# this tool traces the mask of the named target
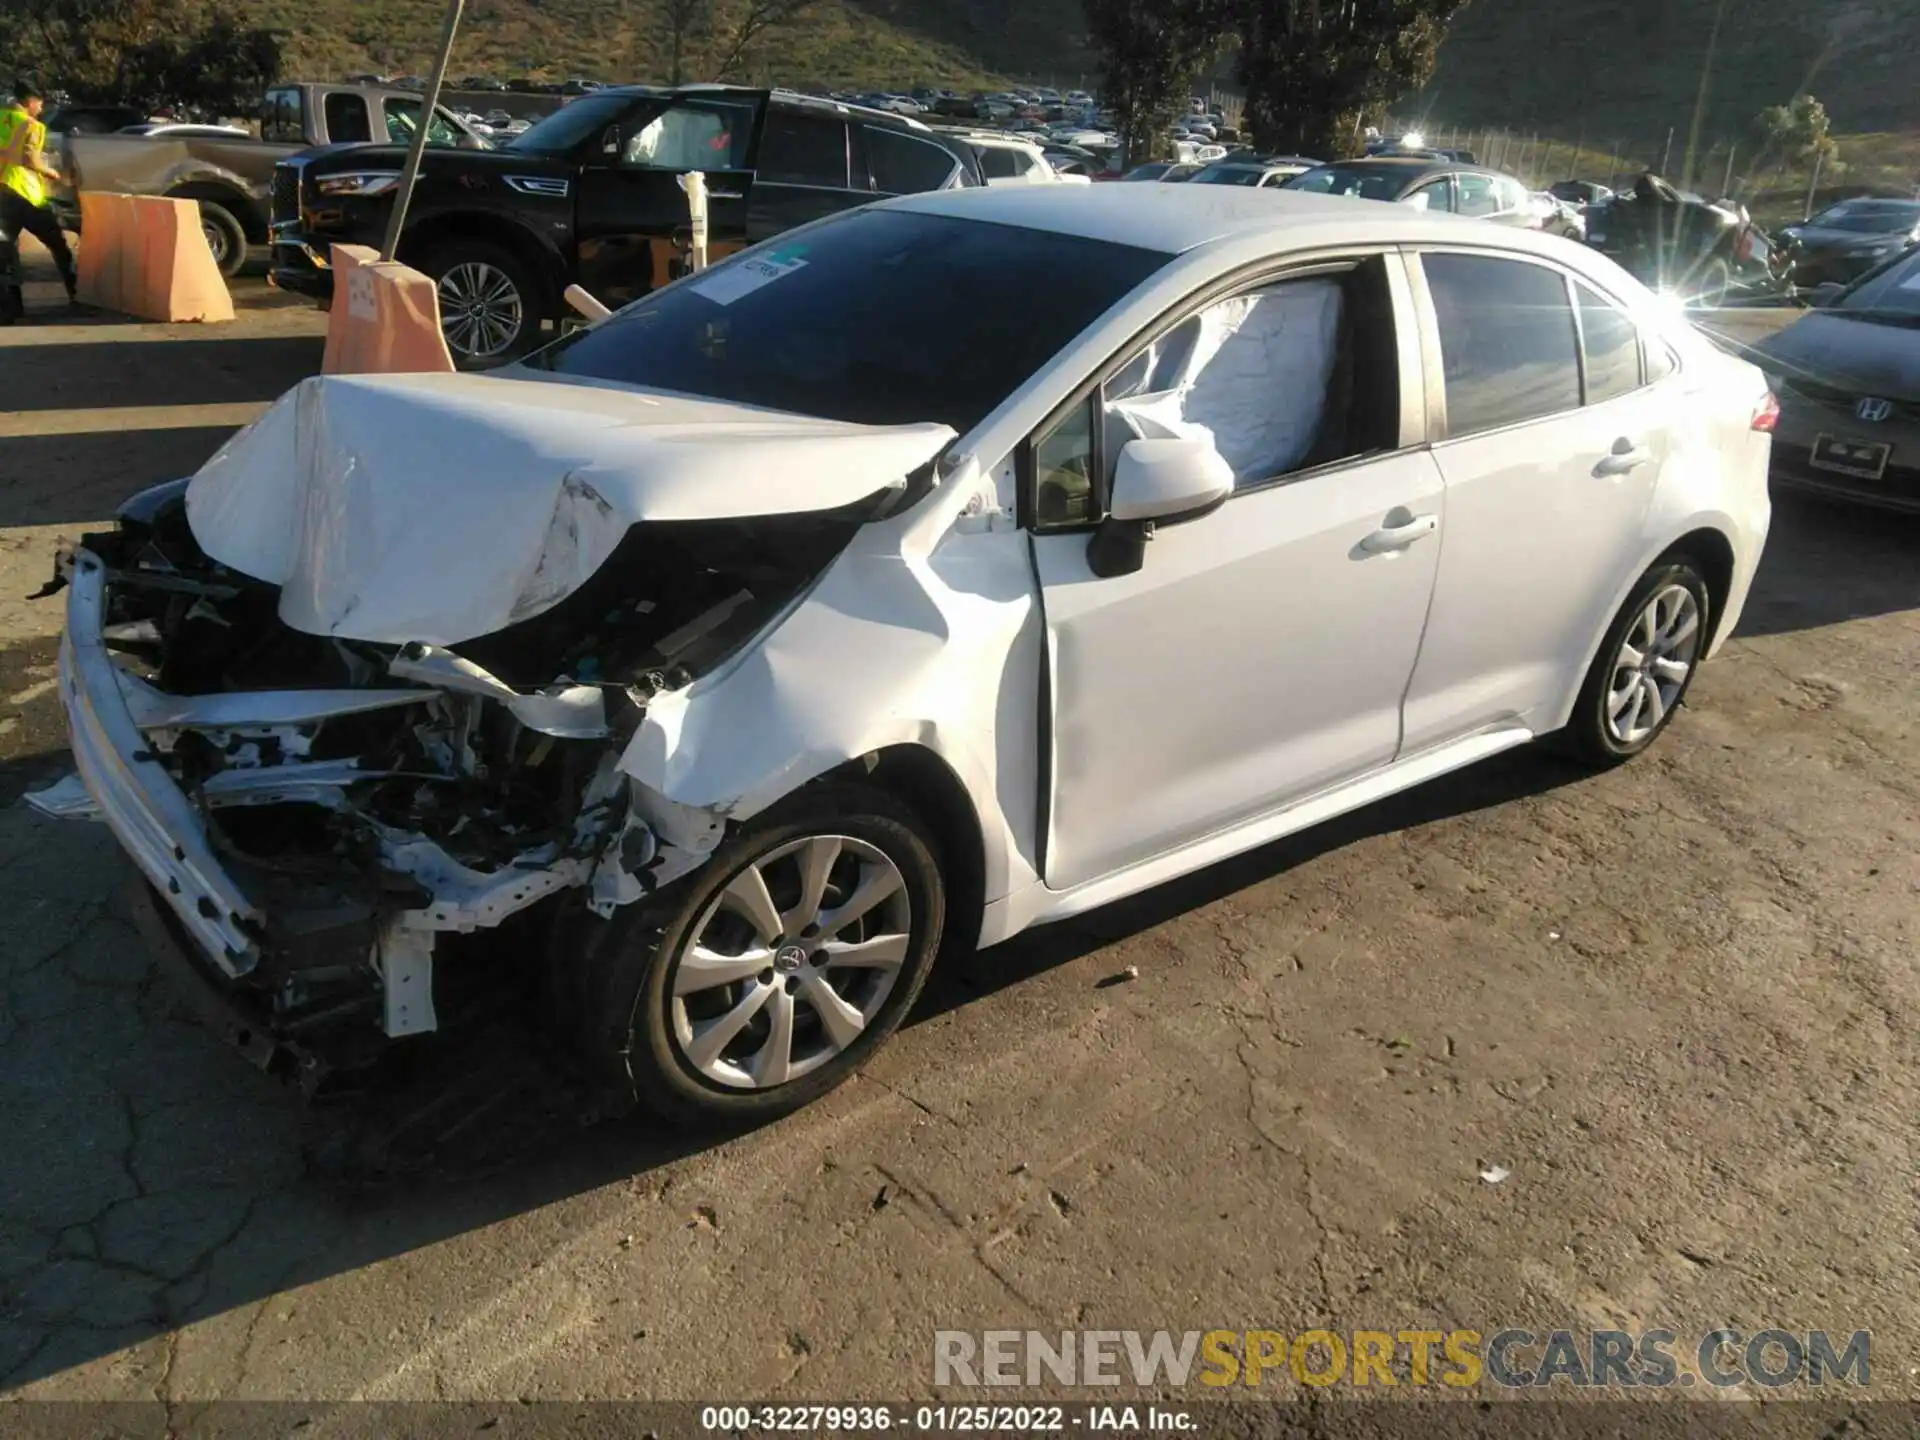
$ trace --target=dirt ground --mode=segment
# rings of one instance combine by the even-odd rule
[[[21,598],[48,574],[53,549],[144,485],[186,472],[318,359],[320,317],[249,285],[238,324],[216,330],[59,320],[0,331],[9,412],[0,415],[0,1022],[0,1394],[48,1398],[926,1398],[935,1328],[1605,1328],[1871,1330],[1875,1396],[1917,1396],[1916,1236],[1920,740],[1913,725],[1920,638],[1920,523],[1784,500],[1744,625],[1656,752],[1605,776],[1517,753],[1115,907],[1032,935],[937,975],[914,1021],[861,1077],[810,1112],[705,1149],[624,1124],[588,1131],[494,1175],[351,1196],[304,1173],[295,1100],[192,1025],[133,934],[117,896],[125,871],[103,828],[37,820],[14,797],[65,769],[53,668],[60,604]]]

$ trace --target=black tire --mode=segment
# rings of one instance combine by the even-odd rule
[[[676,1128],[718,1131],[758,1125],[808,1105],[850,1077],[900,1025],[924,986],[945,929],[945,887],[936,858],[937,846],[920,817],[887,792],[865,784],[835,782],[807,787],[741,827],[702,868],[649,900],[637,902],[604,922],[579,909],[558,925],[552,962],[560,1018],[608,1112],[640,1107]],[[899,970],[857,1038],[800,1078],[762,1089],[732,1088],[700,1072],[676,1038],[670,989],[684,952],[736,876],[783,846],[812,835],[848,836],[882,852],[903,878],[909,940]],[[794,993],[800,977],[780,978],[770,969],[730,990],[713,991],[722,1010],[745,998],[748,987],[773,982]],[[795,1004],[795,1050],[810,1014],[816,1042],[825,1032],[803,995]],[[758,1017],[739,1033],[749,1042]]]
[[[216,265],[223,277],[230,279],[238,275],[244,267],[249,257],[249,248],[244,228],[239,220],[229,209],[217,202],[202,199],[198,202],[203,231],[206,235]]]
[[[537,346],[545,313],[544,292],[532,267],[515,252],[503,246],[481,240],[454,240],[433,248],[420,268],[434,279],[440,291],[442,328],[455,364],[461,370],[482,369],[511,362]],[[483,321],[470,309],[463,314],[453,313],[475,284],[483,284],[485,271],[499,275],[510,289],[519,322],[510,337],[498,345],[492,317]]]
[[[1711,635],[1713,616],[1710,589],[1695,563],[1686,555],[1670,555],[1655,564],[1635,586],[1609,628],[1580,691],[1570,722],[1560,736],[1565,750],[1583,762],[1601,769],[1617,765],[1648,749],[1664,731],[1685,702]],[[1678,586],[1689,593],[1695,610],[1695,633],[1685,676],[1663,702],[1658,720],[1641,735],[1628,730],[1624,736],[1612,716],[1612,699],[1627,690],[1622,681],[1637,669],[1624,661],[1623,647],[1638,627],[1654,598]]]

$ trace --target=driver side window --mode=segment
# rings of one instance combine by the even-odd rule
[[[681,171],[734,169],[743,166],[752,114],[733,106],[673,105],[651,116],[634,121],[623,134],[617,162],[623,168]]]
[[[1305,470],[1398,444],[1398,355],[1384,261],[1374,257],[1339,273],[1285,280],[1218,301],[1166,329],[1125,361],[1086,402],[1076,406],[1035,439],[1032,448],[1033,518],[1039,528],[1080,526],[1103,518],[1109,481],[1120,451],[1133,439],[1192,438],[1208,441],[1234,470],[1237,491],[1243,492]]]

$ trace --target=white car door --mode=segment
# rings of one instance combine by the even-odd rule
[[[1433,450],[1446,481],[1448,523],[1427,635],[1406,701],[1406,749],[1411,752],[1505,722],[1548,728],[1582,679],[1589,648],[1638,558],[1643,524],[1669,446],[1673,386],[1645,384],[1641,340],[1631,319],[1592,289],[1547,265],[1509,256],[1429,251],[1419,257],[1444,374],[1446,428]]]
[[[1062,891],[1125,869],[1391,762],[1400,746],[1400,705],[1415,662],[1438,559],[1443,483],[1421,440],[1417,332],[1403,260],[1392,254],[1366,256],[1261,283],[1171,322],[1034,438],[1025,461],[1034,552],[1049,639],[1051,738],[1046,884]],[[1235,470],[1236,493],[1213,514],[1158,529],[1137,573],[1099,577],[1088,564],[1090,532],[1103,516],[1106,479],[1128,439],[1207,436]]]

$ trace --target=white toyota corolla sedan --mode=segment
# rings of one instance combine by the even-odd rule
[[[136,899],[148,931],[257,1059],[376,1084],[389,1055],[490,1005],[548,1005],[584,1070],[614,1099],[684,1122],[730,1124],[790,1111],[845,1079],[903,1020],[942,949],[993,945],[1548,734],[1598,765],[1624,761],[1655,741],[1737,620],[1765,540],[1771,395],[1759,371],[1718,351],[1609,261],[1569,242],[1404,208],[1217,186],[980,189],[913,197],[834,216],[667,287],[510,369],[489,374],[308,379],[190,479],[143,494],[62,561],[70,611],[61,672],[79,775],[34,798],[44,812],[107,822],[143,872]]]

